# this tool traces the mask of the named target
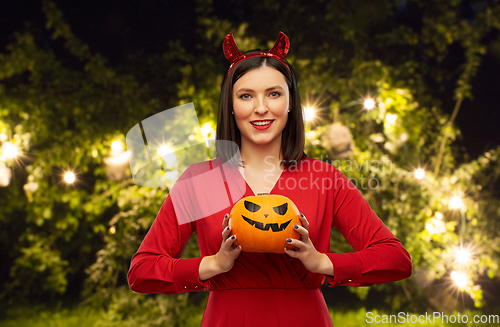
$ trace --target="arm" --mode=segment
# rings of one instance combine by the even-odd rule
[[[169,193],[150,229],[132,260],[128,275],[129,286],[133,291],[141,293],[155,293],[176,294],[184,292],[199,291],[208,288],[209,283],[200,280],[200,264],[205,257],[200,257],[188,259],[179,259],[193,231],[192,223],[186,223],[179,225],[176,217],[171,198]],[[207,269],[203,264],[201,272],[212,271],[211,265]],[[212,276],[205,274],[207,279]]]
[[[334,212],[333,226],[337,228],[346,239],[356,252],[352,253],[326,253],[333,266],[334,276],[326,275],[331,287],[342,286],[369,286],[375,284],[400,280],[410,277],[412,273],[412,264],[410,256],[399,240],[392,234],[375,213],[352,182],[335,168],[333,180],[337,183],[334,188],[334,194],[333,198]],[[324,267],[325,271],[329,269]]]

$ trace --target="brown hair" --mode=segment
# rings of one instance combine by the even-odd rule
[[[290,112],[288,116],[287,122],[282,132],[281,141],[281,146],[282,164],[286,167],[297,164],[302,158],[307,157],[304,151],[305,135],[302,111],[299,92],[296,79],[292,68],[289,63],[285,60],[290,70],[284,64],[273,58],[268,57],[254,57],[242,61],[235,66],[228,75],[226,74],[222,83],[216,134],[216,141],[226,140],[234,142],[240,150],[241,146],[241,135],[232,112],[233,110],[233,86],[239,78],[249,71],[264,66],[270,66],[281,72],[285,77],[288,86],[290,97]],[[235,154],[237,149],[226,142],[216,142],[217,157],[219,157],[225,162],[229,161]],[[259,50],[246,52],[245,54],[256,52]]]

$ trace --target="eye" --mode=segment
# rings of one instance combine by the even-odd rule
[[[277,214],[281,215],[285,215],[287,211],[288,205],[288,203],[285,203],[279,206],[273,207],[273,209]]]
[[[281,96],[281,93],[277,92],[272,92],[271,95],[274,94],[275,94],[277,95],[273,97],[277,97]]]
[[[244,94],[242,95],[238,98],[245,99],[250,99],[248,98],[244,98],[244,96],[251,96],[248,94]]]
[[[259,210],[262,207],[256,204],[245,200],[244,203],[246,209],[251,212],[255,212]]]

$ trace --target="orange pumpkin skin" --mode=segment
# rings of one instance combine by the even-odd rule
[[[234,205],[230,213],[229,226],[231,226],[231,235],[236,234],[237,238],[234,243],[236,246],[241,245],[242,251],[251,252],[276,253],[284,253],[284,247],[294,250],[294,246],[287,243],[285,238],[300,239],[300,234],[293,229],[294,224],[301,226],[300,213],[297,207],[289,198],[279,195],[267,195],[249,196],[241,199]]]

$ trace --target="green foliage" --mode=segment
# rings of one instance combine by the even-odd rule
[[[107,312],[104,312],[87,307],[77,307],[68,309],[35,307],[11,309],[7,311],[6,319],[0,320],[0,327],[11,327],[16,326],[30,327],[47,326],[51,327],[74,326],[84,327],[89,326],[187,326],[200,326],[203,311],[203,307],[194,307],[187,309],[182,307],[173,314],[169,313],[168,306],[173,310],[172,298],[165,297],[159,304],[152,301],[153,295],[149,299],[139,298],[136,293],[132,298],[123,290],[120,298],[116,301],[122,303],[122,309],[113,308]],[[342,311],[330,309],[330,315],[335,326],[364,327],[376,322],[368,323],[371,319],[381,321],[376,325],[385,326],[441,326],[480,326],[485,324],[476,324],[472,322],[474,316],[484,314],[479,311],[466,310],[462,312],[455,311],[448,313],[449,318],[452,314],[456,318],[460,314],[461,320],[464,315],[468,317],[468,323],[464,324],[446,322],[442,323],[441,318],[425,321],[425,312],[420,324],[417,320],[420,314],[409,312],[386,312],[374,309],[370,310],[363,307],[357,310]],[[179,324],[175,322],[170,317],[180,314],[184,315]],[[393,323],[381,322],[385,319],[392,319]],[[399,317],[399,323],[393,322]],[[130,309],[126,313],[123,309]],[[432,316],[433,312],[426,312]],[[148,308],[146,304],[153,305]]]
[[[107,310],[99,321],[95,326],[100,327],[128,326],[133,327],[138,325],[151,327],[162,326],[167,327],[200,326],[206,301],[199,306],[190,305],[188,301],[188,294],[186,293],[177,295],[163,296],[132,294],[128,287],[123,286],[113,291],[112,301]]]
[[[21,326],[26,327],[64,327],[68,326],[89,327],[93,327],[101,319],[102,315],[100,311],[87,307],[67,307],[59,305],[53,307],[41,306],[17,307],[8,309],[0,321],[0,327],[17,327]]]

